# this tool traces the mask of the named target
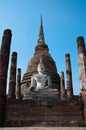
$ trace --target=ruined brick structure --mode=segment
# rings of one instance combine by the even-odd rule
[[[4,111],[6,103],[6,93],[7,79],[8,66],[9,62],[10,48],[11,43],[11,39],[12,33],[11,35],[11,30],[7,29],[8,30],[5,30],[3,35],[2,42],[0,50],[0,125],[1,125],[3,121]]]
[[[2,44],[0,50],[0,126],[10,127],[15,126],[19,127],[24,126],[57,126],[86,126],[86,50],[85,45],[84,38],[80,36],[80,37],[77,38],[78,56],[79,69],[80,77],[80,82],[81,94],[77,95],[73,94],[72,76],[72,72],[70,54],[66,54],[65,56],[66,66],[66,87],[65,84],[64,72],[62,71],[60,76],[58,73],[57,68],[55,62],[49,53],[49,49],[47,44],[45,43],[43,27],[42,18],[41,19],[40,29],[39,33],[38,42],[35,48],[35,53],[34,55],[29,62],[26,72],[23,76],[22,81],[21,80],[21,70],[19,67],[17,70],[17,53],[15,52],[12,53],[10,72],[9,86],[9,90],[7,95],[6,96],[6,91],[7,83],[6,85],[7,79],[7,75],[9,60],[10,49],[11,37],[12,35],[10,30],[8,29],[4,31],[4,35],[2,39]],[[52,99],[46,98],[42,99],[38,98],[39,99],[34,99],[23,100],[23,92],[30,86],[31,82],[31,77],[32,75],[37,73],[37,66],[39,62],[41,55],[43,61],[45,65],[45,69],[46,73],[50,75],[52,80],[52,88],[54,88],[58,89],[59,95],[60,96],[56,99]]]
[[[25,90],[27,86],[30,86],[31,78],[32,74],[38,73],[37,72],[37,66],[39,62],[41,56],[42,56],[44,64],[45,64],[46,73],[50,74],[52,78],[52,87],[54,88],[58,88],[59,92],[60,90],[60,78],[58,73],[57,70],[55,63],[55,62],[51,56],[50,57],[49,50],[48,46],[45,42],[43,28],[42,20],[41,18],[41,22],[39,34],[38,43],[36,47],[35,48],[35,53],[34,55],[29,62],[26,72],[23,77],[21,88],[21,92],[23,92]]]
[[[66,80],[67,94],[67,99],[74,97],[73,96],[73,92],[72,79],[72,75],[71,66],[70,55],[68,54],[65,55],[66,61]]]
[[[78,54],[78,61],[79,67],[80,81],[80,86],[82,98],[84,105],[84,109],[85,123],[86,125],[86,49],[84,40],[85,39],[81,36],[77,38],[77,42]]]
[[[65,84],[64,76],[64,72],[61,72],[60,81],[60,98],[61,100],[65,100],[66,99],[66,95]]]
[[[9,85],[8,98],[10,98],[13,99],[11,98],[15,99],[16,95],[15,96],[16,83],[16,73],[17,59],[17,54],[18,53],[14,52],[12,54],[11,64],[10,73]]]
[[[18,68],[17,73],[17,80],[16,93],[16,97],[17,99],[21,99],[21,70],[22,69]]]

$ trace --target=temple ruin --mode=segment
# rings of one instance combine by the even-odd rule
[[[7,76],[9,61],[11,42],[12,33],[10,29],[5,30],[2,38],[2,42],[0,50],[0,126],[8,127],[12,127],[33,126],[51,126],[49,127],[56,126],[67,126],[72,127],[78,126],[82,127],[86,126],[86,48],[84,40],[85,39],[81,36],[77,37],[77,45],[78,59],[77,63],[79,68],[80,82],[80,94],[78,95],[74,95],[73,91],[72,76],[71,58],[70,54],[65,54],[66,71],[66,75],[64,78],[64,71],[62,70],[61,74],[58,73],[56,65],[54,60],[51,56],[49,52],[49,48],[45,41],[43,27],[42,19],[41,17],[40,29],[39,31],[38,42],[35,48],[35,52],[33,56],[29,62],[25,73],[21,80],[21,74],[22,68],[17,68],[17,52],[13,52],[11,58],[10,74],[8,94],[6,94],[7,82]],[[48,86],[47,76],[50,76],[50,79],[52,84],[51,86],[54,91],[58,90],[58,96],[54,98],[48,96],[40,96],[46,92],[50,95],[51,89],[50,87],[48,92],[46,88],[42,90],[44,91],[39,90],[35,91],[32,87],[30,91],[31,91],[39,95],[35,96],[31,96],[30,98],[26,99],[23,98],[23,94],[28,90],[31,85],[32,80],[33,80],[34,88],[38,85],[40,87],[38,88],[44,88],[46,83],[46,86]],[[43,73],[39,73],[39,76],[38,73],[37,67],[39,63],[39,61],[41,65],[40,57],[41,58],[45,66],[45,76]],[[41,85],[45,81],[44,85],[41,87],[39,85]],[[42,80],[41,82],[40,75],[42,75]],[[34,81],[32,78],[32,76],[34,76]],[[47,78],[44,81],[43,78]],[[66,80],[66,84],[65,86],[65,82]]]

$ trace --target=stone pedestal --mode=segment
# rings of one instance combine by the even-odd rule
[[[23,100],[32,99],[40,99],[38,100],[42,99],[46,99],[44,100],[51,99],[59,99],[59,94],[58,90],[54,89],[43,89],[45,90],[41,90],[37,92],[38,91],[32,91],[28,92],[28,91],[23,92]]]

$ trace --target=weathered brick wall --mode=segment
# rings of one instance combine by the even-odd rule
[[[84,126],[83,106],[82,102],[79,98],[75,98],[71,100],[65,101],[46,100],[48,101],[42,100],[9,100],[8,99],[7,104],[5,112],[5,120],[3,125],[6,126],[20,126],[18,127],[25,126],[58,126]]]

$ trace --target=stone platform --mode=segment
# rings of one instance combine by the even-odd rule
[[[42,127],[63,127],[78,126],[76,127],[84,126],[84,121],[83,108],[83,104],[81,100],[80,100],[78,96],[75,96],[74,99],[62,101],[60,100],[8,100],[6,105],[5,116],[3,124],[3,126],[8,127]]]
[[[86,130],[86,128],[84,127],[19,127],[21,128],[17,127],[8,128],[10,127],[6,128],[0,128],[0,130]]]

